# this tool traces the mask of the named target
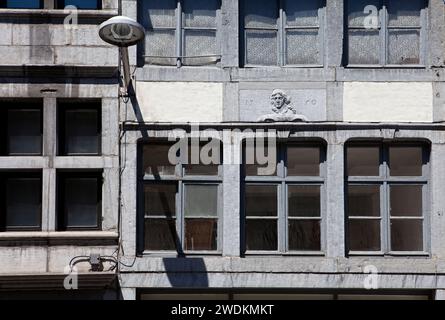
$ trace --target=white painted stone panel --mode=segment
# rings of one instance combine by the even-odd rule
[[[392,82],[388,83],[350,82],[344,84],[344,98],[343,109],[344,121],[357,122],[433,122],[433,94],[432,83],[421,82],[411,83]]]
[[[223,94],[223,85],[220,83],[162,82],[137,82],[136,89],[137,98],[141,114],[144,122],[222,122]]]

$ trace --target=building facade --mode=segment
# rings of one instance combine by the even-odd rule
[[[443,0],[325,1],[178,0],[72,1],[79,7],[76,24],[65,22],[71,11],[61,9],[70,2],[36,1],[40,9],[0,9],[2,63],[1,92],[5,146],[0,161],[2,190],[0,291],[24,295],[57,288],[69,296],[133,299],[215,298],[220,299],[339,299],[370,298],[443,299],[445,295],[445,228],[444,205],[445,107],[444,103],[445,13]],[[119,94],[119,50],[103,43],[97,35],[97,24],[118,13],[136,20],[146,28],[146,38],[130,50],[132,83],[127,95]],[[66,266],[78,268],[80,290],[63,291]],[[27,190],[24,203],[15,197],[14,188]]]

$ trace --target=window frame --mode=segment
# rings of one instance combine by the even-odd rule
[[[65,1],[67,0],[55,0],[55,8],[58,9],[64,9],[66,6]],[[96,0],[96,8],[92,9],[86,9],[78,8],[78,10],[102,10],[102,0]]]
[[[0,139],[5,140],[3,146],[0,146],[0,157],[12,157],[17,156],[24,157],[43,156],[44,140],[44,126],[43,115],[44,111],[43,105],[43,101],[31,100],[25,100],[11,101],[7,100],[5,101],[0,101],[0,102],[5,104],[5,107],[0,109]],[[8,113],[10,110],[27,111],[27,110],[38,111],[40,112],[40,118],[39,122],[40,128],[40,143],[41,145],[40,152],[36,153],[32,152],[22,153],[9,153],[9,130]]]
[[[44,9],[44,0],[39,0],[39,8],[12,8],[7,6],[7,0],[0,0],[0,8],[8,9],[23,10],[37,10]]]
[[[4,171],[0,172],[0,209],[3,213],[0,212],[0,233],[5,232],[35,231],[42,231],[43,203],[43,186],[42,188],[43,179],[42,170],[31,170],[29,171]],[[20,227],[8,227],[6,219],[6,201],[7,203],[6,186],[7,180],[11,178],[17,180],[40,180],[40,186],[39,190],[40,200],[39,221],[39,225],[34,226]]]
[[[412,140],[406,141],[374,141],[370,140],[364,141],[356,141],[352,140],[345,144],[345,235],[345,241],[346,255],[352,256],[430,256],[430,217],[431,213],[429,197],[430,184],[430,162],[431,148],[429,142]],[[379,185],[380,207],[380,251],[354,251],[349,249],[349,223],[350,219],[348,201],[349,197],[348,186],[362,186]],[[395,218],[390,215],[390,187],[394,185],[411,186],[422,186],[422,216],[396,216],[395,219],[407,219],[422,220],[422,237],[423,251],[396,251],[391,249],[391,219]],[[389,173],[389,148],[395,146],[413,146],[422,148],[422,176],[391,176]],[[348,176],[347,167],[348,160],[347,155],[349,146],[358,147],[379,146],[379,176]],[[355,216],[351,219],[375,218],[367,216]]]
[[[179,67],[178,68],[185,66],[185,67],[220,66],[222,58],[222,37],[221,33],[222,27],[222,16],[221,14],[222,0],[217,0],[218,9],[216,11],[215,15],[216,23],[216,27],[191,27],[185,26],[185,14],[183,10],[183,0],[173,0],[176,1],[175,14],[175,26],[169,27],[146,27],[146,31],[154,31],[152,32],[161,31],[174,31],[175,47],[174,51],[176,55],[171,57],[167,56],[156,56],[146,55],[145,44],[142,56],[143,64],[144,65]],[[189,64],[184,63],[184,59],[193,59],[201,56],[185,56],[185,34],[187,30],[202,31],[211,31],[215,32],[215,41],[217,52],[213,55],[206,55],[201,57],[212,57],[216,58],[215,63]],[[176,59],[176,64],[155,64],[146,62],[146,58],[161,59]],[[138,1],[138,12],[143,12],[142,6],[142,1]]]
[[[101,101],[86,101],[66,100],[62,100],[57,102],[57,156],[98,156],[102,155],[102,139],[103,135],[102,120],[102,106]],[[66,129],[67,111],[95,111],[97,114],[96,124],[98,133],[97,140],[98,138],[98,151],[94,153],[70,153],[66,151],[67,145],[67,134]]]
[[[346,68],[402,68],[423,69],[427,67],[428,63],[428,37],[429,15],[429,6],[426,0],[424,0],[425,6],[420,12],[420,26],[389,26],[388,2],[392,0],[379,0],[378,16],[379,46],[379,64],[349,64],[349,30],[369,30],[362,26],[349,26],[349,2],[355,0],[347,0],[344,7],[345,13],[345,35],[344,48],[346,53]],[[419,31],[419,64],[392,64],[388,63],[389,57],[389,30],[414,30],[414,29]]]
[[[138,189],[137,193],[138,197],[138,207],[139,217],[138,222],[137,238],[138,250],[142,255],[181,256],[214,255],[222,255],[223,241],[222,235],[223,227],[223,169],[222,162],[223,152],[222,143],[220,146],[220,162],[217,175],[197,175],[185,174],[186,168],[183,155],[180,156],[179,163],[175,165],[174,175],[154,175],[143,172],[144,146],[169,145],[176,143],[162,139],[148,140],[142,140],[138,142]],[[216,250],[185,250],[185,185],[217,185],[217,191],[217,231],[217,246]],[[170,219],[164,216],[147,216],[145,213],[145,196],[144,187],[147,185],[165,185],[176,185],[175,206],[175,222],[176,232],[175,236],[176,248],[172,250],[149,250],[145,249],[145,221],[147,217],[155,219]],[[190,137],[188,137],[188,148],[190,148]]]
[[[245,168],[245,154],[246,138],[243,142],[243,151],[242,180],[241,191],[242,197],[241,204],[241,240],[242,254],[246,256],[263,255],[306,256],[325,256],[327,248],[327,228],[326,224],[327,218],[326,196],[327,188],[327,145],[325,141],[316,140],[312,141],[277,141],[276,145],[277,149],[277,163],[276,174],[271,176],[247,176]],[[246,220],[248,219],[246,213],[245,188],[247,185],[264,186],[277,186],[277,216],[272,218],[277,220],[277,250],[247,250],[246,245]],[[312,217],[307,220],[320,220],[320,250],[289,250],[289,230],[288,226],[289,216],[288,186],[320,186],[320,218]],[[286,165],[287,146],[318,147],[320,151],[320,159],[319,176],[287,176],[287,163]],[[293,217],[302,221],[305,217]],[[259,217],[259,219],[267,218],[271,219],[271,217]],[[251,220],[256,217],[250,216]]]
[[[326,52],[325,29],[327,25],[326,18],[326,0],[304,0],[307,1],[318,1],[320,6],[318,10],[318,26],[287,26],[287,15],[285,11],[285,0],[271,0],[277,2],[277,7],[278,11],[277,15],[275,28],[259,27],[245,27],[245,1],[243,0],[239,2],[240,4],[240,46],[242,55],[240,55],[241,65],[244,68],[323,68],[326,63],[325,50]],[[319,38],[320,60],[321,63],[317,64],[287,64],[287,43],[286,34],[287,30],[314,30],[318,29]],[[277,64],[273,65],[251,64],[247,63],[247,38],[246,33],[251,30],[276,31],[277,37],[277,58]]]
[[[57,231],[101,231],[102,229],[103,194],[103,170],[90,170],[92,171],[84,170],[75,171],[65,171],[57,172],[56,203],[56,221]],[[68,226],[67,223],[66,194],[65,183],[67,179],[93,179],[97,179],[97,195],[96,226]]]

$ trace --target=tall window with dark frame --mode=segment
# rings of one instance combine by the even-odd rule
[[[190,155],[192,148],[190,141],[187,147],[188,151],[183,150],[171,151],[172,143],[160,142],[144,143],[140,145],[141,161],[141,168],[139,180],[139,187],[141,194],[140,200],[142,212],[141,217],[141,224],[143,228],[143,248],[144,252],[159,251],[175,251],[180,254],[195,252],[218,252],[221,248],[221,241],[218,240],[221,221],[220,216],[222,172],[221,163],[221,152],[220,141],[210,149],[206,149],[205,145],[196,144],[198,152],[208,152],[213,159],[218,160],[205,164],[200,159],[195,161]],[[178,157],[177,164],[172,164],[169,158],[169,151]]]
[[[42,199],[42,176],[41,172],[29,171],[31,172],[22,172],[13,171],[9,172],[0,172],[0,231],[37,231],[41,230]]]
[[[43,130],[42,101],[34,101],[22,100],[24,101],[12,102],[5,101],[0,104],[4,105],[0,109],[0,156],[38,156],[42,154],[42,140]]]
[[[43,7],[44,1],[42,0],[0,0],[0,8],[22,9],[42,9]]]
[[[424,254],[427,250],[427,233],[425,232],[428,219],[427,197],[428,179],[429,145],[421,143],[408,143],[398,142],[390,143],[352,142],[347,145],[346,152],[347,198],[346,205],[348,221],[347,225],[348,235],[347,247],[350,254],[374,253],[378,254],[417,253]]]
[[[56,0],[58,9],[62,9],[66,7],[67,6],[74,6],[79,9],[92,10],[102,9],[102,0]]]
[[[99,155],[101,151],[101,101],[63,101],[58,104],[58,154],[63,156],[74,155]]]
[[[58,214],[57,219],[58,231],[81,230],[101,230],[102,210],[102,172],[85,172],[73,171],[71,172],[58,172],[57,177],[57,192]]]
[[[147,30],[145,41],[141,52],[143,64],[166,65],[179,66],[184,65],[195,66],[216,64],[221,59],[219,35],[220,15],[221,0],[146,0],[138,1],[139,9],[139,19],[141,23]]]
[[[290,0],[241,0],[243,18],[242,39],[242,48],[244,48],[244,66],[322,66],[324,62],[323,54],[324,48],[323,34],[325,5],[323,0],[302,0],[298,1]]]
[[[346,8],[347,12],[346,16],[347,22],[347,62],[348,66],[361,65],[384,66],[422,66],[426,64],[427,20],[427,1],[423,0],[348,0]]]
[[[260,165],[246,163],[247,152],[255,152],[256,148],[251,141],[246,140],[244,148],[244,228],[245,253],[268,252],[320,253],[324,250],[323,215],[324,208],[323,201],[325,174],[325,148],[323,144],[318,142],[302,143],[279,143],[276,149],[277,155],[277,165],[272,175],[258,175]],[[268,157],[268,149],[266,145],[265,150]]]

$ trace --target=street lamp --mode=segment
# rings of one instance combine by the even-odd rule
[[[123,65],[124,81],[125,91],[127,92],[131,79],[130,72],[130,68],[128,52],[128,47],[136,44],[145,37],[145,31],[144,27],[134,20],[128,17],[122,16],[115,16],[102,23],[99,27],[99,35],[102,40],[108,43],[119,47],[120,56]]]

